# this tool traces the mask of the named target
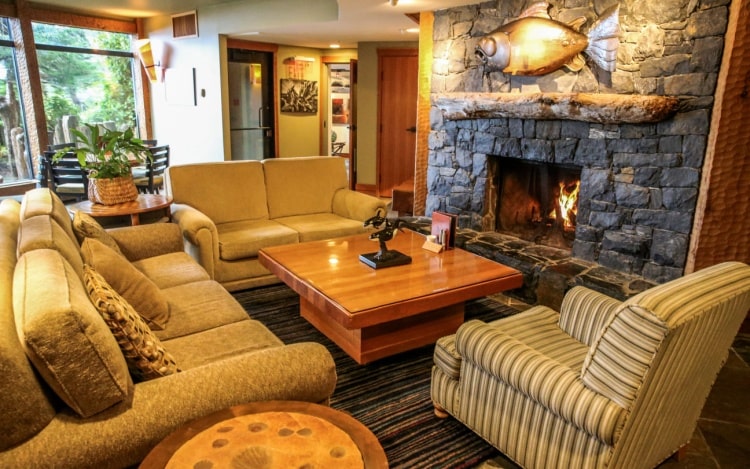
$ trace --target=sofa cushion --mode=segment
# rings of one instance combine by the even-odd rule
[[[245,221],[222,224],[216,226],[219,236],[219,255],[222,260],[238,260],[257,256],[260,249],[271,246],[295,243],[299,241],[298,234],[295,230],[271,220],[263,220],[251,221]]]
[[[12,295],[14,270],[16,263],[17,232],[19,225],[20,204],[12,199],[5,199],[0,204],[0,368],[2,375],[0,382],[0,426],[3,430],[0,434],[0,451],[5,450],[31,437],[44,428],[54,418],[55,410],[45,394],[46,387],[35,372],[19,341],[14,317]]]
[[[203,267],[196,263],[194,259],[184,252],[174,252],[144,259],[132,262],[132,265],[142,272],[160,288],[163,289],[178,285],[211,279]]]
[[[320,213],[318,214],[302,215],[279,218],[273,220],[286,226],[299,233],[299,241],[302,242],[320,240],[363,233],[366,231],[362,222],[341,217],[331,213]],[[377,250],[377,243],[373,246]]]
[[[13,299],[16,323],[19,336],[29,358],[39,373],[60,398],[82,417],[89,417],[127,398],[132,389],[132,381],[123,355],[111,332],[89,299],[81,280],[71,266],[56,250],[39,249],[25,253],[18,261],[13,280]]]
[[[224,325],[167,341],[165,343],[179,361],[180,365],[187,369],[205,365],[245,353],[271,348],[284,346],[283,342],[278,338],[259,321],[247,319],[247,315],[245,320]]]
[[[248,319],[248,314],[236,300],[218,283],[212,280],[204,280],[163,289],[164,293],[169,299],[174,317],[180,317],[180,321],[171,321],[164,330],[154,331],[155,335],[163,340],[190,334],[210,329],[226,324]]]
[[[131,374],[138,380],[146,380],[173,374],[179,371],[171,354],[165,350],[161,342],[152,332],[146,323],[127,301],[113,289],[99,273],[87,264],[84,268],[84,275],[86,288],[93,304],[102,316],[109,327],[122,351]]]
[[[59,223],[49,215],[37,215],[22,220],[19,234],[18,247],[19,256],[27,252],[37,249],[53,249],[59,252],[68,262],[74,269],[81,279],[82,276],[83,261],[81,257],[80,248],[76,240],[69,237]]]
[[[300,158],[281,158],[264,160],[263,163],[267,193],[269,218],[273,219],[298,215],[332,212],[333,197],[335,192],[348,187],[348,178],[344,158],[336,157],[302,157]]]
[[[89,215],[80,211],[76,211],[73,217],[72,225],[75,235],[78,240],[79,244],[82,244],[86,238],[93,238],[98,240],[108,247],[119,254],[122,254],[119,245],[95,219]]]
[[[67,208],[59,197],[48,188],[38,188],[26,192],[23,198],[21,208],[21,221],[39,215],[49,215],[59,224],[71,241],[77,241],[72,228],[71,218]]]
[[[172,166],[167,169],[167,186],[175,204],[187,204],[202,212],[217,224],[243,220],[254,220],[268,218],[266,191],[262,164],[258,161],[236,161],[217,163],[204,163]]]
[[[170,317],[170,308],[166,298],[158,286],[122,256],[118,254],[95,238],[86,238],[80,249],[86,263],[91,266],[121,295],[131,304],[148,323],[153,329],[164,329]]]
[[[576,371],[579,370],[589,350],[588,346],[570,336],[558,327],[559,314],[555,311],[548,307],[539,305],[530,308],[524,312],[489,322],[488,324],[501,330],[515,339],[566,366]]]

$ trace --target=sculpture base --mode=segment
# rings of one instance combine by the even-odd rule
[[[360,261],[375,269],[395,266],[409,264],[412,262],[412,258],[398,251],[388,251],[382,255],[379,252],[363,254],[359,256]]]

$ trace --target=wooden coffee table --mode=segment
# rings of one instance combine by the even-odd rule
[[[171,210],[172,198],[164,195],[156,194],[139,194],[137,200],[111,205],[105,205],[86,200],[69,205],[68,210],[72,213],[76,211],[81,211],[95,218],[104,218],[129,216],[131,225],[140,225],[140,214],[163,211],[166,219],[171,220]]]
[[[183,425],[169,435],[150,451],[139,467],[143,469],[210,467],[264,467],[275,468],[300,467],[330,467],[358,469],[388,469],[388,464],[385,452],[374,434],[364,425],[348,414],[328,407],[312,403],[292,401],[263,401],[231,407],[194,420]]]
[[[300,295],[301,315],[361,364],[433,343],[440,337],[454,333],[464,320],[464,301],[520,287],[522,283],[522,273],[512,268],[460,249],[435,253],[422,248],[425,238],[411,231],[404,231],[387,243],[388,250],[397,250],[412,257],[412,264],[374,270],[359,260],[360,254],[378,251],[378,243],[370,240],[366,234],[347,237],[264,248],[259,253],[260,262]]]

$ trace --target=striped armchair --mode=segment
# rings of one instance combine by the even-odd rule
[[[681,449],[691,437],[702,408],[736,334],[750,307],[750,267],[740,262],[726,262],[655,287],[622,302],[583,287],[575,287],[566,294],[559,313],[540,305],[519,314],[488,323],[475,320],[464,323],[455,335],[441,338],[435,346],[431,393],[437,416],[452,415],[524,468],[651,468]]]

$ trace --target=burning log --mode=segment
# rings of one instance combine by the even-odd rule
[[[677,98],[664,96],[608,94],[567,93],[448,93],[444,94],[434,94],[432,98],[433,104],[441,110],[445,119],[452,120],[505,117],[546,120],[561,119],[610,124],[633,123],[651,123],[661,121],[676,113],[679,102]]]

